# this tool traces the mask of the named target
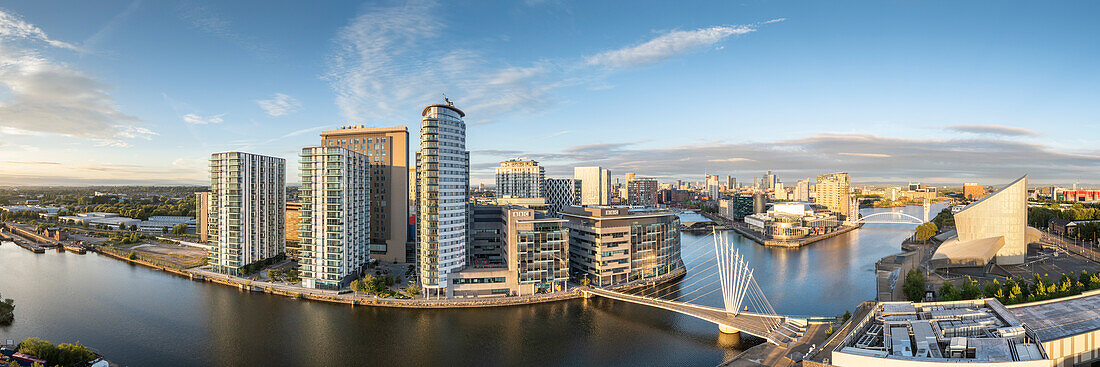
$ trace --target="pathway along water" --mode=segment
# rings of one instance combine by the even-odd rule
[[[734,356],[755,342],[717,333],[715,325],[671,312],[602,299],[576,300],[555,303],[487,309],[428,310],[357,307],[296,300],[285,297],[243,292],[230,288],[191,281],[94,254],[81,255],[51,252],[37,255],[7,242],[0,246],[0,294],[16,300],[16,323],[0,329],[0,340],[38,336],[57,343],[79,341],[96,349],[113,361],[129,366],[223,366],[256,365],[332,366],[339,365],[443,365],[493,366],[497,365],[714,366]],[[799,249],[767,249],[729,232],[753,265],[758,281],[779,313],[790,314],[839,314],[874,296],[873,265],[880,257],[897,251],[899,242],[911,233],[912,225],[869,225],[863,229]],[[685,256],[688,260],[695,246],[713,246],[709,241],[696,242],[697,236],[684,234]],[[695,302],[720,306],[718,292]],[[920,208],[905,208],[911,214],[919,214]],[[690,274],[685,285],[701,275]]]

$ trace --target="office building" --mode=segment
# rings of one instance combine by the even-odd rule
[[[804,179],[798,181],[795,188],[794,199],[795,201],[799,201],[806,202],[810,201],[809,186],[809,179]]]
[[[728,191],[735,191],[737,188],[736,183],[736,179],[732,176],[726,176],[727,188]]]
[[[211,188],[209,197],[208,242],[211,247],[208,253],[208,261],[214,272],[240,276],[240,267],[271,258],[285,251],[285,159],[241,152],[224,152],[212,154],[210,161]]]
[[[546,216],[533,209],[510,205],[480,205],[473,208],[473,234],[471,244],[471,263],[465,268],[451,275],[447,296],[458,298],[514,296],[564,290],[569,277],[568,248],[568,231],[563,225],[566,220]]]
[[[299,223],[300,236],[299,265],[303,286],[309,288],[338,290],[356,277],[359,271],[370,259],[371,230],[371,173],[375,169],[373,157],[336,146],[304,147],[300,154],[301,187],[299,191],[300,208]]]
[[[581,191],[580,182],[573,179],[562,179],[550,178],[544,180],[544,191],[546,195],[546,203],[548,207],[548,214],[555,216],[567,207],[574,205],[579,205],[579,194]]]
[[[302,205],[300,202],[286,202],[285,221],[286,247],[287,258],[297,259],[300,252],[301,231],[300,230],[300,212]]]
[[[538,165],[538,162],[531,160],[522,160],[514,159],[502,162],[498,168],[497,166],[495,176],[496,180],[495,195],[496,198],[538,198],[543,197],[543,182],[545,174],[544,168]]]
[[[210,198],[210,192],[196,192],[196,230],[200,243],[208,243],[208,225],[210,214],[209,210]]]
[[[625,182],[628,183],[635,179],[636,178],[636,174],[632,172],[625,174]]]
[[[718,200],[720,197],[720,188],[719,177],[716,175],[705,175],[705,186],[707,195],[709,200],[714,201]]]
[[[610,170],[599,167],[574,167],[574,180],[578,181],[581,188],[579,200],[579,205],[609,205],[612,193],[611,180],[611,174]]]
[[[469,152],[465,147],[465,132],[464,113],[453,105],[448,99],[445,104],[428,105],[422,112],[420,150],[417,155],[418,234],[420,282],[427,294],[443,295],[448,283],[449,275],[466,265],[467,252],[469,183]]]
[[[633,206],[657,207],[658,199],[658,183],[656,179],[650,178],[636,178],[631,180],[627,181],[627,204]]]
[[[842,220],[849,221],[851,216],[850,183],[850,177],[847,173],[840,172],[827,174],[817,176],[815,203],[824,206],[830,211],[839,215]]]
[[[753,190],[761,190],[762,188],[760,184],[760,178],[758,177],[754,177],[753,181]]]
[[[977,200],[986,197],[987,193],[984,187],[975,183],[964,183],[963,188],[963,194],[966,199],[971,200]]]
[[[775,189],[775,186],[778,181],[777,176],[770,171],[767,171],[762,178],[762,186],[763,184],[762,190],[767,191]]]
[[[569,264],[574,278],[587,279],[594,285],[601,286],[616,285],[635,280],[656,278],[670,273],[683,267],[680,255],[679,219],[673,212],[650,209],[632,209],[625,207],[575,207],[564,210],[562,214],[569,232]]]
[[[370,250],[372,257],[385,262],[405,262],[408,242],[407,229],[409,214],[407,205],[410,182],[409,170],[409,134],[406,127],[365,127],[360,124],[321,132],[322,146],[331,147],[341,147],[367,156],[372,167],[371,171],[372,189],[371,197]]]
[[[752,198],[752,213],[761,213],[765,212],[766,208],[767,201],[767,195],[762,192],[758,191],[753,193]]]

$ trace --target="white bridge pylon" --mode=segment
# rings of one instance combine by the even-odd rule
[[[776,315],[775,311],[767,300],[753,275],[753,270],[740,254],[738,248],[731,243],[727,236],[714,235],[715,253],[718,265],[721,290],[726,311],[735,315],[745,311],[751,310],[758,314]]]

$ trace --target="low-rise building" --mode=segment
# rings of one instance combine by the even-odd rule
[[[447,296],[461,298],[515,296],[564,290],[569,277],[568,229],[563,226],[566,220],[547,216],[533,209],[514,205],[480,205],[473,208],[471,239],[471,262],[462,270],[452,274]]]
[[[588,207],[571,207],[562,213],[569,231],[569,256],[572,275],[579,279],[587,279],[593,284],[601,286],[617,285],[637,280],[650,279],[674,272],[684,266],[680,256],[680,238],[679,234],[680,220],[676,214],[668,211],[648,209],[634,209],[627,207],[592,206]]]
[[[769,211],[765,213],[752,214],[743,218],[750,229],[765,236],[770,239],[785,240],[797,239],[812,235],[818,235],[831,232],[839,228],[840,222],[835,213],[827,211],[816,211],[811,204],[798,202],[774,203]]]
[[[923,303],[897,302],[880,302],[860,320],[853,320],[853,326],[847,334],[836,336],[842,340],[831,352],[829,365],[840,367],[859,366],[970,366],[986,363],[997,366],[1026,367],[1052,366],[1046,347],[1027,323],[1021,321],[1018,316],[995,299],[983,299],[967,301]]]

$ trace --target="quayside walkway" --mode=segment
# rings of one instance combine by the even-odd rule
[[[635,295],[597,288],[582,288],[581,293],[587,297],[596,296],[663,309],[697,318],[717,324],[725,332],[742,332],[763,338],[772,343],[785,346],[794,342],[804,333],[806,324],[805,320],[791,319],[778,315],[749,312],[730,312],[725,309],[688,303],[663,300]]]
[[[714,323],[725,333],[745,333],[762,338],[776,345],[784,348],[799,341],[803,336],[809,323],[807,319],[778,315],[753,277],[753,270],[726,236],[717,236],[713,234],[698,240],[703,241],[711,237],[715,246],[696,246],[693,253],[682,254],[686,261],[696,264],[684,272],[700,274],[690,280],[686,279],[663,286],[637,291],[624,291],[605,288],[584,287],[579,290],[586,299],[595,296],[672,311]],[[691,302],[720,291],[723,307],[715,307]]]

